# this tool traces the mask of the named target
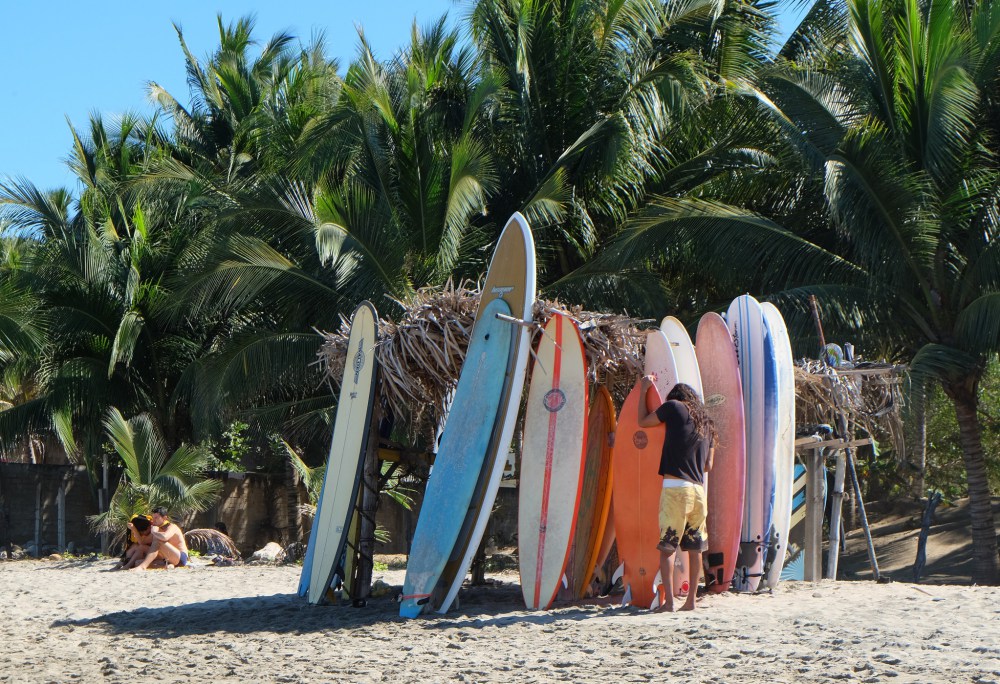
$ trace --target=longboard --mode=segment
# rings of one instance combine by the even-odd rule
[[[370,429],[376,374],[375,342],[377,316],[373,306],[366,301],[361,303],[353,314],[348,343],[348,355],[341,384],[333,432],[322,492],[309,544],[314,546],[308,569],[309,580],[306,592],[308,601],[313,604],[322,603],[343,555],[357,498]]]
[[[508,321],[507,326],[516,328],[510,334],[508,361],[503,376],[502,392],[493,423],[493,430],[483,458],[475,490],[465,514],[462,526],[441,575],[440,584],[445,596],[435,607],[438,612],[445,614],[457,596],[481,541],[495,501],[506,462],[520,405],[530,347],[529,332],[527,326],[516,326]],[[485,280],[476,319],[477,324],[486,317],[489,305],[497,299],[504,301],[512,317],[526,321],[531,320],[536,294],[536,275],[534,243],[529,225],[521,213],[515,212],[508,221],[498,240]]]
[[[627,592],[631,592],[632,603],[643,608],[651,606],[655,596],[654,581],[659,570],[659,552],[656,547],[659,540],[658,512],[663,480],[658,471],[666,429],[662,424],[651,428],[643,428],[638,425],[639,400],[644,400],[649,411],[655,410],[662,402],[655,385],[642,397],[641,379],[632,389],[620,411],[617,424],[613,466],[614,471],[613,488],[614,526],[619,556],[624,564],[623,582]]]
[[[701,371],[706,409],[714,424],[717,436],[715,444],[714,463],[707,485],[708,518],[708,550],[704,558],[708,591],[718,593],[728,590],[735,570],[741,535],[746,472],[744,409],[738,360],[732,338],[724,320],[717,313],[707,313],[700,320],[696,335],[696,350]]]
[[[694,346],[684,325],[676,317],[668,316],[662,320],[660,327],[670,343],[677,371],[677,382],[689,385],[695,392],[700,400],[704,401],[701,373]],[[685,551],[677,550],[676,555],[675,571],[673,585],[675,594],[679,596],[687,595],[689,588],[689,554]]]
[[[795,395],[794,362],[788,333],[781,313],[773,304],[766,302],[761,305],[766,329],[773,344],[777,374],[777,431],[775,443],[775,488],[770,540],[769,566],[766,570],[766,585],[773,590],[779,582],[787,550],[792,508],[795,456]]]
[[[432,470],[429,477],[411,545],[400,606],[400,616],[416,618],[429,602],[457,539],[475,493],[480,471],[491,439],[497,414],[503,395],[505,374],[508,367],[512,326],[497,318],[496,314],[509,315],[510,309],[503,299],[494,299],[486,307],[481,321],[476,323]]]
[[[588,388],[585,352],[578,328],[569,316],[558,312],[550,318],[540,338],[532,367],[531,381],[526,401],[519,483],[518,538],[520,581],[525,604],[529,609],[548,608],[554,599],[562,580],[575,530],[583,480],[587,424]]]
[[[573,548],[567,573],[573,594],[576,598],[586,598],[602,549],[610,513],[613,476],[612,469],[616,416],[613,400],[606,387],[598,385],[588,414],[586,461],[582,488],[580,494]]]
[[[767,342],[760,305],[751,295],[742,295],[734,300],[728,310],[726,320],[733,339],[739,361],[745,416],[746,472],[744,502],[740,550],[732,586],[741,591],[757,591],[763,572],[764,549],[769,528],[773,501],[774,461],[774,438],[776,431],[777,376],[775,372],[773,351]]]

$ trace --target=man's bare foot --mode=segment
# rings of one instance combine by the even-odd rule
[[[656,613],[668,612],[672,612],[674,611],[672,602],[664,602],[659,605],[652,611]]]
[[[679,609],[679,611],[691,611],[695,610],[695,603],[692,601],[686,601]]]

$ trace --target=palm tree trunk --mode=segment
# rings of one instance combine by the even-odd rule
[[[978,412],[977,378],[969,378],[965,383],[945,384],[944,389],[955,405],[961,445],[966,472],[970,502],[971,525],[973,549],[973,565],[972,578],[975,583],[983,585],[1000,585],[1000,560],[998,556],[997,539]]]

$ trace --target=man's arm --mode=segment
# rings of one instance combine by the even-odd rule
[[[710,448],[706,464],[705,471],[707,473],[711,471],[713,467],[714,461],[714,454],[715,448],[713,444]]]
[[[654,412],[647,411],[646,396],[650,387],[653,385],[653,379],[651,375],[644,375],[641,379],[641,394],[638,407],[638,423],[640,427],[651,428],[661,424],[662,422]]]

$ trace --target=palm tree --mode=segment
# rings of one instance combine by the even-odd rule
[[[122,468],[121,481],[117,487],[106,512],[89,517],[90,523],[96,531],[123,534],[127,523],[133,516],[147,514],[155,506],[166,506],[176,517],[205,510],[217,500],[222,488],[221,481],[201,477],[211,461],[210,454],[203,448],[182,445],[169,455],[162,436],[148,415],[142,414],[126,420],[118,409],[111,407],[102,422],[109,441],[120,459]]]
[[[790,310],[805,311],[805,297],[816,293],[825,304],[826,315],[866,344],[910,361],[912,373],[937,380],[957,410],[971,510],[975,582],[993,584],[1000,581],[996,540],[978,412],[979,386],[987,363],[1000,347],[1000,173],[993,134],[1000,23],[1000,2],[982,2],[970,7],[952,0],[849,0],[844,7],[832,1],[816,7],[783,50],[783,55],[764,69],[732,108],[743,111],[744,140],[758,140],[757,146],[742,149],[742,164],[710,164],[735,149],[731,144],[710,154],[697,183],[682,194],[654,199],[610,251],[620,263],[668,243],[685,245],[689,258],[711,272],[723,289],[767,291]]]

